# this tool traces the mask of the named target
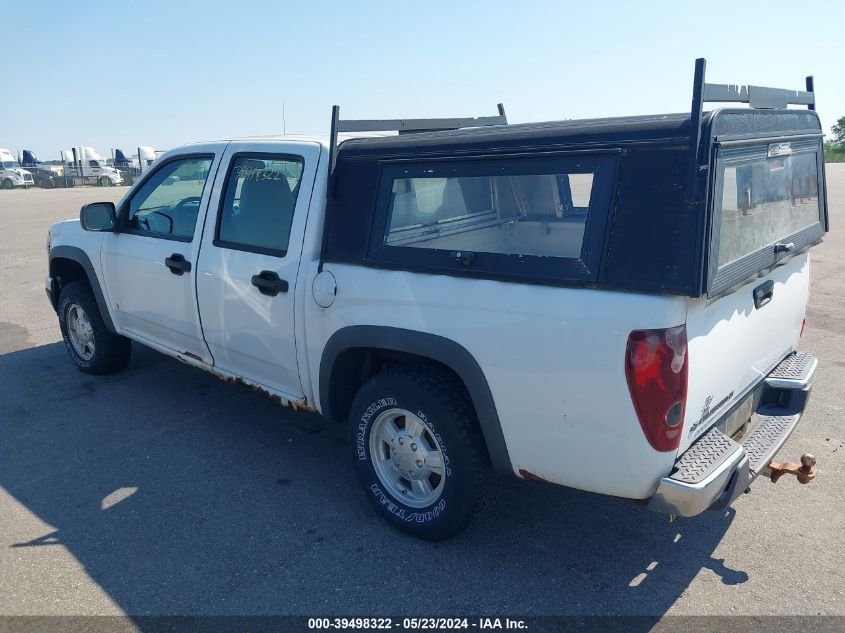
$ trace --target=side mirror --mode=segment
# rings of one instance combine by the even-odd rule
[[[113,231],[116,226],[116,211],[114,203],[110,202],[97,202],[85,205],[81,208],[80,217],[80,222],[83,229],[90,231]]]

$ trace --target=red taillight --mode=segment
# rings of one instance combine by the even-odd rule
[[[682,433],[687,391],[688,364],[686,326],[680,326],[664,329],[638,330],[631,332],[628,339],[625,366],[627,382],[635,410],[644,433],[651,446],[659,451],[675,451],[679,445]]]
[[[806,326],[806,318],[807,317],[803,318],[802,323],[800,334],[801,338],[802,336]]]

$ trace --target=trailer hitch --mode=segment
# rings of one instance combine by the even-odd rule
[[[795,475],[800,484],[808,484],[816,475],[815,469],[816,459],[812,454],[806,453],[801,456],[800,460],[801,464],[772,462],[764,469],[762,474],[769,476],[772,482],[776,483],[781,476],[785,474]]]

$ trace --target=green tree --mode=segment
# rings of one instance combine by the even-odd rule
[[[831,130],[834,138],[833,142],[840,147],[845,148],[845,116],[838,118],[837,123],[832,126]]]
[[[838,119],[831,129],[832,135],[830,140],[825,141],[824,146],[824,156],[825,162],[831,163],[836,162],[840,163],[845,162],[845,116]]]

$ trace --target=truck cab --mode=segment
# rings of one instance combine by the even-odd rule
[[[31,172],[23,168],[19,162],[14,157],[8,149],[0,148],[0,188],[7,189],[12,189],[18,187],[27,188],[34,185],[34,181]]]
[[[50,227],[47,293],[57,313],[68,353],[80,370],[95,374],[114,373],[128,364],[133,340],[229,380],[247,383],[285,405],[314,411],[347,426],[351,456],[364,493],[389,522],[422,538],[446,538],[462,530],[495,489],[498,475],[540,480],[631,500],[657,511],[690,516],[727,507],[759,476],[791,475],[804,484],[815,476],[813,456],[803,455],[800,464],[773,462],[806,409],[817,361],[798,351],[809,289],[810,252],[828,230],[820,125],[815,110],[788,108],[789,104],[814,105],[813,90],[787,91],[704,84],[703,60],[697,68],[691,113],[510,125],[504,114],[474,119],[343,121],[335,107],[329,137],[267,137],[194,144],[168,152],[156,161],[118,203],[86,204],[79,217]],[[707,100],[750,103],[751,108],[702,109]]]
[[[35,186],[46,189],[64,186],[63,180],[57,171],[47,166],[35,155],[33,151],[24,149],[22,154],[22,165],[32,174]]]
[[[124,182],[128,185],[132,185],[141,174],[141,170],[139,164],[126,156],[121,149],[114,149],[114,159],[112,165],[120,174]]]
[[[153,148],[148,146],[138,146],[138,166],[141,174],[142,173],[146,172],[155,161],[165,152],[161,151],[157,151]]]
[[[63,163],[64,176],[69,186],[84,185],[114,186],[123,184],[123,178],[119,171],[113,167],[108,166],[105,161],[96,150],[90,147],[83,147],[61,151]]]

